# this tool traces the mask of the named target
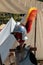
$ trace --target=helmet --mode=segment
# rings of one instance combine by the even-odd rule
[[[22,36],[22,40],[27,40],[28,39],[26,35],[26,30],[24,26],[20,25],[16,25],[13,31],[13,32],[17,33],[21,33],[22,34],[21,38]],[[19,36],[19,35],[18,34],[18,36]],[[17,37],[17,36],[16,35],[16,37]]]

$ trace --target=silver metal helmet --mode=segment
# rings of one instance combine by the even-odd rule
[[[26,30],[24,26],[20,25],[16,25],[14,31],[12,32],[17,32],[22,33],[22,40],[27,40],[28,39],[26,35]]]

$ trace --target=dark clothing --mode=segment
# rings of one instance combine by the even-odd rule
[[[16,65],[37,65],[37,60],[34,54],[30,51],[30,47],[23,47],[21,51],[21,49],[20,46],[17,46],[15,51],[16,59],[16,60],[18,64]]]
[[[34,64],[37,65],[37,60],[35,56],[32,52],[30,52],[30,56],[28,57],[30,57],[30,61]]]

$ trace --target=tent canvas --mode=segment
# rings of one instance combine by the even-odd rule
[[[0,46],[1,46],[5,39],[8,37],[15,27],[16,23],[13,18],[11,18],[3,29],[1,30],[0,35]]]
[[[14,13],[19,14],[23,13],[21,14],[27,13],[28,9],[31,7],[36,7],[40,10],[43,10],[42,7],[43,9],[43,2],[37,1],[39,0],[33,0],[35,1],[31,0],[1,0],[0,3],[0,12],[2,12],[12,13],[16,14]]]
[[[8,55],[10,47],[11,49],[13,45],[16,40],[13,35],[10,34],[13,30],[15,27],[16,22],[15,22],[13,18],[11,18],[6,25],[2,30],[0,33],[0,52],[2,59],[3,63]]]

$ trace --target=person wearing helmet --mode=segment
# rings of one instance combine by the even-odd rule
[[[27,40],[28,38],[26,35],[27,33],[26,33],[26,28],[23,25],[21,25],[20,24],[18,25],[17,23],[12,33],[18,42],[19,42],[19,46],[16,47],[14,50],[15,51],[15,56],[16,56],[16,63],[17,65],[37,65],[36,59],[33,53],[33,55],[31,55],[32,53],[29,52],[34,48],[30,48],[30,46],[28,46],[27,48],[25,47],[26,44],[24,44],[25,40]],[[35,60],[34,62],[32,60],[31,57],[34,57]],[[30,55],[31,55],[31,56]],[[30,56],[30,57],[29,57]],[[27,60],[28,59],[28,60]],[[35,63],[34,63],[35,62]]]

